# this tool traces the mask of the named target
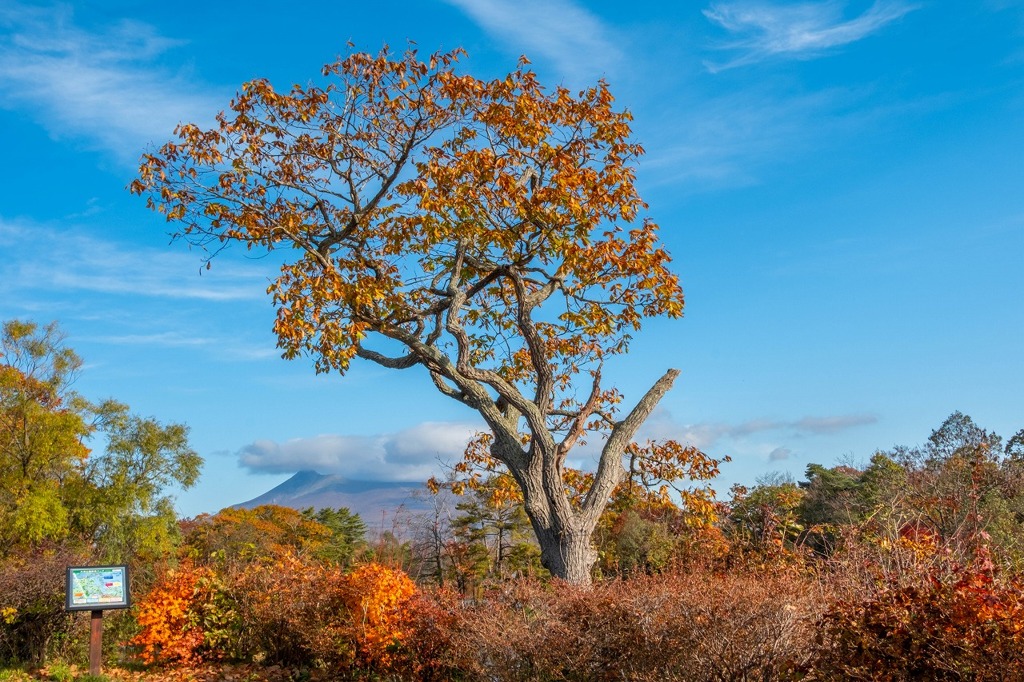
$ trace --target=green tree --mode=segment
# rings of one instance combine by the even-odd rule
[[[67,540],[91,548],[98,560],[145,563],[169,552],[176,534],[176,516],[166,488],[175,485],[187,488],[195,483],[203,460],[187,445],[187,427],[176,424],[167,425],[131,414],[128,407],[111,399],[93,404],[71,389],[83,362],[66,344],[56,323],[41,327],[35,323],[15,320],[4,323],[0,335],[0,536],[4,551],[19,551],[48,542]],[[93,441],[104,443],[104,448],[89,449]]]
[[[535,542],[532,537],[529,522],[521,500],[502,494],[509,484],[500,480],[507,473],[493,476],[481,486],[470,489],[464,498],[456,504],[457,514],[452,520],[453,533],[456,540],[465,544],[469,550],[465,553],[471,558],[476,557],[478,577],[504,578],[513,575],[527,575],[536,573],[535,560],[539,558]]]
[[[365,538],[367,529],[365,523],[358,514],[354,514],[347,508],[326,508],[316,510],[309,508],[302,511],[302,517],[316,522],[329,529],[330,535],[314,553],[317,557],[345,568],[350,566],[354,558],[367,549]]]
[[[86,538],[91,538],[98,549],[100,561],[116,561],[120,558],[134,557],[140,566],[149,566],[172,551],[178,539],[177,517],[172,498],[166,491],[171,486],[191,487],[198,480],[202,459],[188,444],[188,428],[179,424],[162,425],[153,418],[143,418],[130,413],[128,406],[108,399],[97,407],[97,428],[106,442],[105,448],[87,459],[75,486],[69,488],[77,498],[73,513],[72,525]]]
[[[676,553],[675,540],[679,537],[671,533],[666,523],[646,517],[634,509],[628,509],[615,515],[614,521],[602,544],[602,549],[606,559],[602,564],[608,564],[608,569],[626,575],[636,572],[655,573],[665,569],[670,563]]]
[[[1004,449],[1004,453],[1007,459],[1017,462],[1024,462],[1024,429],[1021,429],[1013,436],[1008,440]]]
[[[799,522],[804,529],[804,542],[819,554],[828,555],[837,545],[843,528],[859,523],[863,519],[865,510],[861,501],[863,472],[848,466],[827,467],[812,463],[807,466],[805,473],[806,481],[799,484],[804,493],[797,510]]]
[[[730,533],[733,539],[748,547],[761,552],[771,552],[791,548],[804,529],[800,522],[798,510],[805,493],[792,479],[777,474],[760,479],[755,487],[751,489],[735,484],[731,490],[730,512],[728,517]]]
[[[269,288],[278,311],[274,330],[287,359],[309,352],[317,370],[345,372],[356,357],[396,370],[418,368],[444,395],[476,411],[493,433],[490,449],[518,484],[547,569],[570,582],[587,585],[597,554],[590,538],[614,488],[624,479],[623,457],[635,433],[676,379],[678,370],[669,370],[624,414],[615,413],[622,395],[601,383],[605,360],[624,353],[646,317],[683,315],[683,293],[635,185],[634,163],[644,150],[630,138],[630,114],[616,110],[605,82],[575,94],[561,87],[545,91],[525,61],[507,77],[485,82],[455,71],[461,51],[420,59],[413,50],[396,57],[386,49],[377,55],[353,54],[323,68],[327,84],[279,92],[263,79],[247,82],[213,129],[179,125],[177,139],[145,157],[131,189],[178,226],[175,236],[216,253],[231,242],[284,255],[279,278]],[[604,444],[589,488],[576,499],[563,486],[563,472],[572,448],[585,438]]]
[[[806,481],[799,484],[805,492],[800,504],[800,517],[806,525],[828,525],[856,523],[859,519],[860,511],[858,500],[858,491],[862,472],[847,466],[828,468],[813,463],[807,466],[805,473]]]
[[[23,545],[36,545],[44,541],[64,539],[70,531],[68,513],[61,485],[80,474],[89,452],[84,442],[92,430],[90,405],[70,388],[82,364],[81,358],[63,345],[63,336],[55,323],[42,328],[33,323],[14,320],[4,323],[0,335],[0,488],[0,551]]]
[[[877,517],[878,515],[887,516],[892,514],[907,491],[908,481],[908,469],[884,452],[876,452],[872,457],[868,466],[860,476],[857,499],[862,516],[869,515]]]

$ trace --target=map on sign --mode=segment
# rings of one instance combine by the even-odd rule
[[[66,610],[84,609],[95,610],[125,608],[129,606],[127,566],[93,566],[91,567],[68,567],[67,572],[67,587]]]

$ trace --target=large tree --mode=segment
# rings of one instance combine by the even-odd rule
[[[280,252],[284,265],[269,289],[277,309],[275,331],[286,358],[309,352],[318,371],[345,371],[356,356],[392,369],[424,369],[441,393],[475,410],[491,429],[490,454],[505,465],[522,491],[525,508],[542,549],[542,562],[554,575],[586,585],[596,556],[589,538],[623,472],[623,455],[637,431],[676,378],[678,370],[667,370],[630,410],[616,414],[620,393],[602,385],[601,368],[607,357],[624,353],[645,317],[683,315],[683,294],[634,184],[634,163],[644,150],[630,139],[630,114],[616,110],[605,82],[575,94],[562,87],[543,89],[525,59],[506,77],[484,82],[456,70],[461,50],[421,60],[413,49],[397,56],[386,49],[375,55],[356,53],[323,68],[324,83],[278,92],[264,79],[247,82],[211,130],[191,124],[178,126],[175,139],[145,157],[131,189],[177,225],[173,236],[208,249],[211,256],[229,243]],[[562,474],[571,449],[588,436],[604,442],[590,487],[582,497],[567,493]]]

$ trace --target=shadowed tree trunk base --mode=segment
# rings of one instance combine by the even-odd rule
[[[555,577],[563,580],[570,584],[581,587],[590,587],[592,583],[591,571],[598,558],[597,551],[593,548],[589,533],[569,533],[559,534],[554,531],[546,531],[538,534],[541,550],[541,563]]]

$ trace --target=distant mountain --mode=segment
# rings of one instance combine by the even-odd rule
[[[318,509],[326,507],[337,508],[347,507],[351,512],[358,514],[371,529],[384,518],[390,520],[399,507],[411,512],[422,511],[429,506],[425,500],[413,496],[414,492],[426,490],[423,484],[402,482],[360,481],[349,480],[337,475],[325,475],[312,471],[300,471],[291,478],[260,496],[233,506],[243,508],[251,508],[262,505],[271,504],[302,510],[311,507]]]

